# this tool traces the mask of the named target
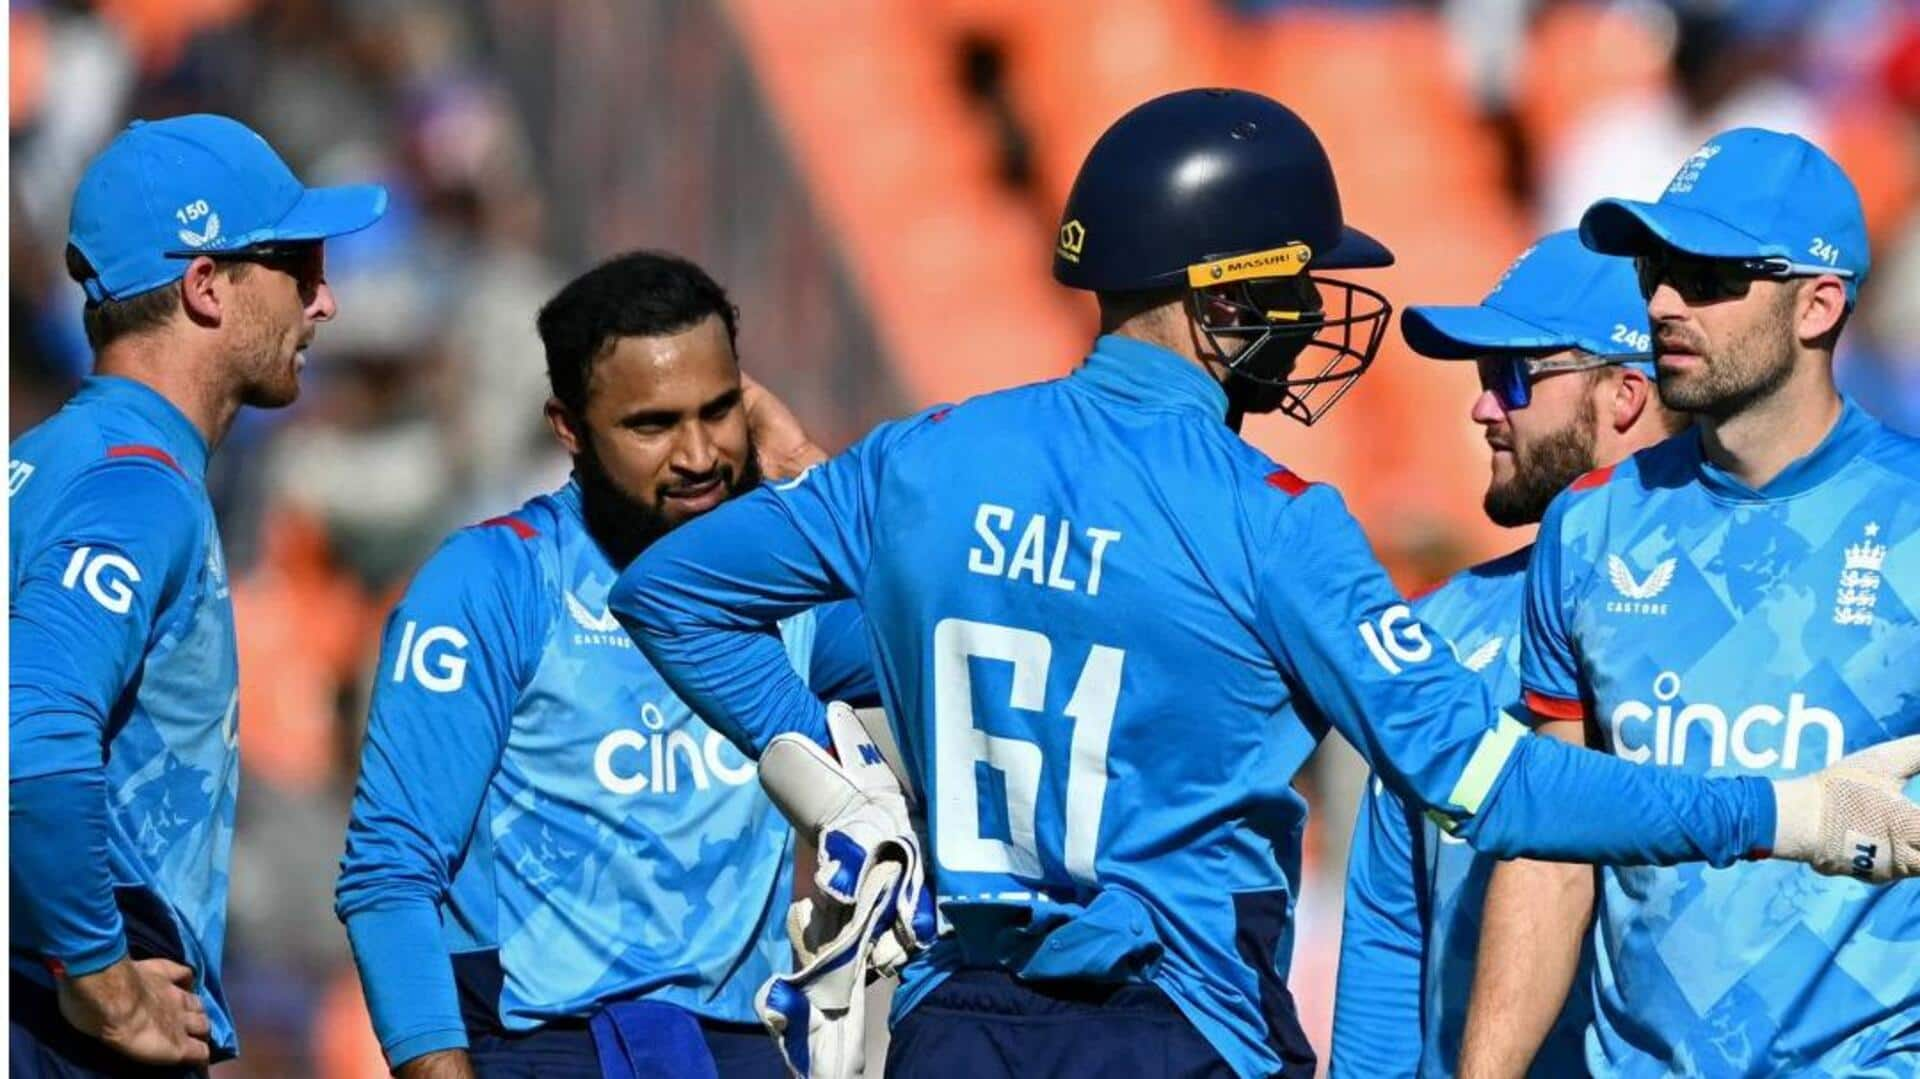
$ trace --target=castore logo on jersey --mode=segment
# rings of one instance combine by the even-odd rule
[[[1609,554],[1607,558],[1608,579],[1612,587],[1621,598],[1607,602],[1606,609],[1611,613],[1665,616],[1668,612],[1668,604],[1651,602],[1665,592],[1672,582],[1677,566],[1677,558],[1668,558],[1660,561],[1648,574],[1644,580],[1636,578],[1626,561],[1616,554]]]

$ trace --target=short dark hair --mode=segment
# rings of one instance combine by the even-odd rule
[[[577,413],[584,410],[593,365],[622,337],[665,335],[684,331],[715,315],[721,319],[737,358],[737,310],[722,287],[696,264],[667,252],[640,250],[613,257],[567,284],[538,312],[537,327],[544,346],[552,393],[565,407]]]
[[[84,332],[89,345],[96,353],[119,338],[159,328],[164,325],[180,307],[176,280],[124,299],[86,302],[82,316]],[[66,273],[78,284],[95,278],[96,273],[89,260],[76,246],[68,244],[65,251]],[[237,281],[250,269],[249,264],[239,261],[222,262],[219,270]]]
[[[83,311],[83,326],[89,346],[97,352],[119,338],[157,328],[166,323],[177,309],[177,290],[163,286],[120,300],[88,301]],[[75,245],[69,244],[65,252],[67,274],[78,284],[96,277],[95,269]]]

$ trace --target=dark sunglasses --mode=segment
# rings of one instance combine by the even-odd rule
[[[258,244],[226,251],[195,251],[189,250],[168,252],[169,257],[181,258],[206,257],[218,263],[251,263],[285,274],[294,279],[303,298],[309,302],[325,279],[324,246],[320,240]]]
[[[1721,259],[1700,257],[1666,249],[1653,254],[1634,257],[1634,262],[1641,295],[1649,300],[1662,282],[1671,285],[1685,302],[1692,304],[1709,303],[1745,297],[1755,280],[1777,280],[1830,274],[1843,278],[1853,276],[1850,270],[1821,266],[1796,264],[1783,259]]]
[[[1483,391],[1492,393],[1504,411],[1515,411],[1527,407],[1531,401],[1531,387],[1535,380],[1548,375],[1593,369],[1615,364],[1652,359],[1646,354],[1599,355],[1576,351],[1571,354],[1557,359],[1521,354],[1499,354],[1480,357],[1476,362],[1481,387]]]

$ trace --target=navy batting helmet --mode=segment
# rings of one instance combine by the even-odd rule
[[[1392,307],[1379,292],[1319,275],[1322,270],[1388,267],[1394,258],[1380,242],[1345,224],[1330,162],[1316,135],[1295,113],[1267,97],[1241,90],[1199,89],[1168,94],[1135,107],[1101,135],[1080,169],[1067,203],[1055,250],[1053,274],[1062,284],[1106,294],[1185,287],[1190,313],[1219,360],[1233,373],[1227,387],[1237,406],[1247,411],[1281,410],[1306,424],[1316,421],[1372,363]],[[1296,374],[1302,355],[1311,351],[1330,357],[1316,372]]]

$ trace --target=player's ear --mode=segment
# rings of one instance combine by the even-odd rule
[[[579,456],[585,437],[584,425],[577,423],[574,415],[557,397],[548,397],[544,407],[544,414],[557,439],[569,456]]]
[[[1607,369],[1613,376],[1602,383],[1609,388],[1602,403],[1604,413],[1616,434],[1630,430],[1650,406],[1655,390],[1653,382],[1640,370],[1624,365],[1615,365]]]
[[[183,307],[189,319],[197,325],[212,327],[218,326],[222,321],[224,302],[216,287],[216,281],[221,277],[217,263],[209,257],[201,256],[191,260],[178,286]]]
[[[1799,288],[1795,299],[1796,335],[1803,344],[1831,350],[1846,313],[1846,287],[1838,276],[1826,274],[1808,280]]]

